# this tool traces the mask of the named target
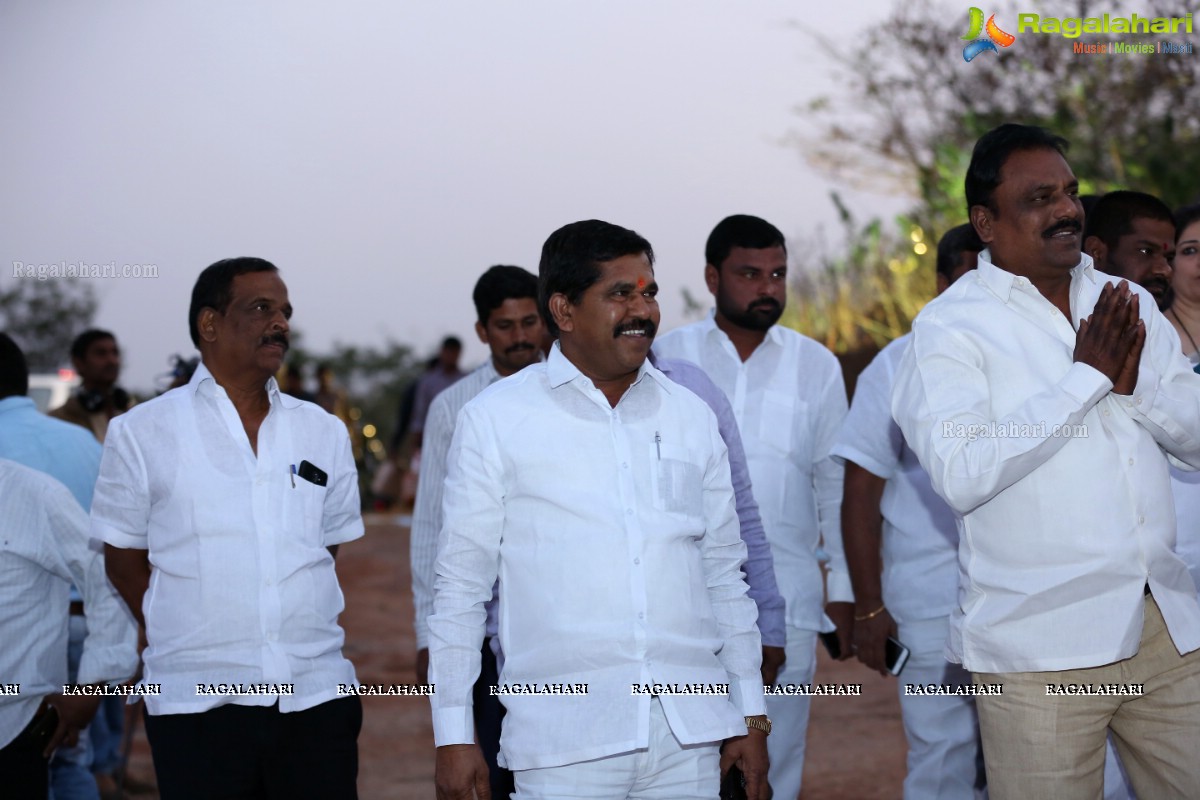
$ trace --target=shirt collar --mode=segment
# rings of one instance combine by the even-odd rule
[[[561,351],[560,342],[556,340],[546,361],[547,365],[547,375],[551,388],[557,388],[578,378],[582,378],[591,382]],[[648,357],[639,367],[637,377],[633,383],[639,383],[645,375],[649,375],[663,387],[670,394],[671,386],[671,381],[659,370],[651,364]]]
[[[732,342],[724,331],[718,327],[715,321],[715,309],[714,307],[702,321],[707,336],[728,341],[732,348]],[[784,345],[784,335],[781,324],[775,323],[767,331],[763,343],[770,342],[776,345]]]
[[[219,385],[202,360],[197,366],[187,386],[192,394],[197,394],[203,391],[211,395],[215,394]],[[266,385],[269,401],[273,404],[279,402],[288,408],[298,407],[303,401],[280,392],[275,378],[272,376],[267,379]]]
[[[1004,302],[1008,302],[1014,285],[1021,279],[1025,281],[1024,285],[1029,285],[1028,281],[998,266],[992,261],[990,249],[985,249],[978,254],[978,277],[995,294]],[[1072,278],[1083,276],[1093,283],[1098,281],[1093,261],[1090,256],[1081,252],[1079,262],[1072,270]]]

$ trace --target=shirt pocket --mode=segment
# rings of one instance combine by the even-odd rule
[[[766,389],[763,394],[759,424],[759,439],[771,449],[789,456],[795,456],[794,451],[800,441],[797,432],[800,419],[807,418],[808,406],[806,402],[790,394]]]
[[[696,457],[684,447],[665,444],[659,441],[650,445],[651,469],[651,489],[653,506],[658,511],[699,519],[703,514],[703,491],[704,469]]]
[[[291,532],[304,544],[315,546],[324,546],[323,519],[327,489],[302,478],[295,477],[295,489],[286,489],[289,512],[289,525]]]

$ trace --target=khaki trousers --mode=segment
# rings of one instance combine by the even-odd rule
[[[972,674],[974,684],[1003,684],[1002,695],[976,697],[990,799],[995,800],[1097,800],[1102,797],[1106,738],[1109,729],[1137,796],[1149,800],[1176,798],[1200,799],[1200,650],[1181,657],[1173,645],[1156,603],[1147,595],[1141,645],[1136,656],[1101,667],[1051,672]],[[1049,695],[1047,686],[1113,686],[1143,686],[1143,695]]]

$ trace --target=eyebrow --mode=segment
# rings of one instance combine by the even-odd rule
[[[635,282],[623,281],[610,286],[608,292],[623,291],[630,291],[637,290],[637,285]],[[649,281],[642,287],[642,291],[653,290],[658,291],[658,284],[654,281]]]

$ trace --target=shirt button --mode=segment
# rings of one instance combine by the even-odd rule
[[[622,468],[626,469],[628,468],[628,464],[627,462],[623,462],[622,464]]]
[[[1142,400],[1140,397],[1136,399],[1135,402],[1137,405],[1141,405],[1142,404]]]
[[[1144,515],[1139,517],[1139,524],[1143,524],[1145,523],[1145,519]]]
[[[640,558],[635,558],[632,562],[636,565],[640,565]]]
[[[1103,415],[1106,416],[1110,416],[1110,411],[1106,407],[1103,411]]]
[[[1134,459],[1133,458],[1130,458],[1128,459],[1128,463],[1131,467],[1134,463]]]
[[[625,511],[626,515],[632,515],[633,513],[633,509],[628,507]]]
[[[272,586],[272,581],[268,579],[268,580],[265,581],[265,585],[269,587]]]
[[[644,619],[644,615],[645,616],[643,612],[639,612],[638,617],[640,620]]]

